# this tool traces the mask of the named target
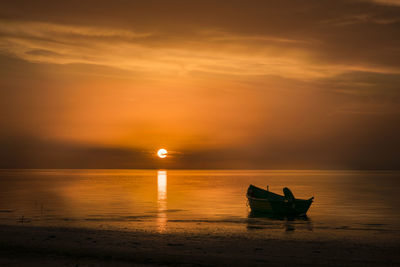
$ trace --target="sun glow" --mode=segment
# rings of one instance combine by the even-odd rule
[[[167,150],[162,148],[163,149],[159,149],[157,153],[158,157],[161,158],[166,158],[167,156],[167,152],[168,154]]]

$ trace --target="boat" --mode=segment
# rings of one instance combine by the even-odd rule
[[[269,191],[269,187],[267,190],[257,187],[253,185],[250,185],[247,192],[248,203],[250,207],[252,212],[261,213],[271,213],[280,215],[291,216],[305,216],[313,201],[314,197],[306,200],[302,199],[296,199],[290,189],[286,187],[283,190],[284,194],[283,196]]]

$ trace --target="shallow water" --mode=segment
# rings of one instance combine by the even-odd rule
[[[0,224],[16,224],[98,228],[149,231],[154,231],[162,233],[175,232],[187,233],[198,232],[214,234],[238,234],[262,237],[318,238],[322,236],[329,238],[349,238],[393,240],[400,236],[400,220],[398,191],[400,183],[400,172],[344,171],[224,171],[206,170],[198,171],[176,170],[0,170]],[[288,186],[297,198],[307,198],[314,196],[315,200],[308,213],[307,218],[260,217],[249,212],[245,195],[249,183],[263,187],[269,186],[270,191],[282,194],[282,187]]]

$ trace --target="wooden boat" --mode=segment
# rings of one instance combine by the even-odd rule
[[[290,190],[286,186],[283,190],[284,196],[263,189],[255,186],[254,185],[250,185],[247,192],[248,203],[250,207],[252,212],[272,213],[276,214],[294,216],[301,216],[306,214],[311,205],[313,201],[314,197],[307,200],[301,199],[296,199]]]

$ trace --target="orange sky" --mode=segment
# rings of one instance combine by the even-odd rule
[[[399,167],[400,99],[400,1],[340,1],[233,1],[229,3],[212,1],[144,1],[137,3],[126,1],[15,1],[0,4],[0,139],[2,167],[157,168],[160,164],[151,154],[160,146],[172,150],[171,157],[162,166],[172,168],[250,168],[395,169]]]

